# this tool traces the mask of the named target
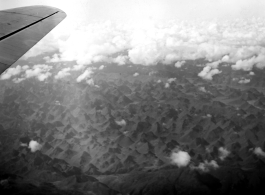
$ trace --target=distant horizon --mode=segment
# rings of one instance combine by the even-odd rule
[[[6,1],[0,0],[1,9],[34,5],[46,5],[56,7],[66,12],[68,17],[20,59],[31,62],[29,58],[44,55],[45,64],[36,64],[36,68],[44,72],[50,70],[49,64],[63,62],[75,61],[75,66],[64,69],[64,74],[69,74],[78,69],[88,74],[89,66],[95,62],[112,63],[123,65],[128,63],[152,66],[160,63],[165,65],[175,63],[176,67],[186,66],[185,60],[194,60],[202,58],[206,60],[198,76],[210,81],[214,75],[223,73],[218,69],[220,64],[227,63],[235,71],[242,70],[250,73],[254,67],[261,69],[265,68],[265,51],[264,44],[265,36],[264,32],[265,26],[264,13],[265,2],[258,0],[253,1],[247,0],[220,0],[213,2],[209,0],[188,1],[180,0],[153,0],[130,0],[126,1],[118,0],[109,1],[105,0],[74,1],[30,0],[21,1],[15,0]],[[0,79],[10,78],[8,75],[14,71],[22,73],[26,70],[14,65],[14,69],[10,69],[7,76],[1,75]],[[16,82],[24,80],[25,76],[17,78]]]
[[[152,19],[156,21],[165,21],[174,19],[187,20],[210,20],[214,19],[219,20],[233,20],[239,18],[265,17],[265,2],[261,0],[218,0],[213,2],[212,0],[133,0],[124,1],[120,0],[112,0],[111,2],[107,0],[22,0],[24,1],[16,0],[0,0],[1,10],[24,6],[37,5],[46,5],[56,7],[65,11],[72,20],[78,20],[88,22],[98,20],[110,20],[112,21],[121,20],[125,21],[130,20],[136,20],[136,21]]]

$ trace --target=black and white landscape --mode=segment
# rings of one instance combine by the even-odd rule
[[[262,1],[235,0],[211,2],[207,0],[193,1],[154,1],[152,5],[150,1],[123,3],[115,0],[115,5],[120,4],[116,11],[106,12],[105,0],[96,5],[81,0],[75,8],[71,1],[61,7],[70,13],[67,20],[61,24],[4,73],[0,78],[0,191],[7,194],[86,194],[105,195],[124,194],[141,195],[206,194],[259,194],[265,183],[265,58],[264,37],[265,22],[262,10],[265,6]],[[84,21],[89,15],[86,11],[86,5],[90,10],[100,5],[104,7],[102,12],[98,13],[99,21]],[[112,19],[127,13],[120,8],[128,9],[128,15],[138,14],[137,20],[119,21]],[[174,15],[172,5],[179,12]],[[48,5],[60,6],[59,2]]]

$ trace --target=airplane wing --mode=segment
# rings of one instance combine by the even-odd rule
[[[12,9],[4,10],[0,11],[0,75],[15,62],[46,35],[66,17],[65,13],[59,9],[47,6],[29,6],[27,7],[23,7]]]

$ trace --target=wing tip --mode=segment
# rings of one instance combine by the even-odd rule
[[[38,5],[39,7],[43,7],[51,9],[54,9],[54,11],[57,11],[61,13],[66,15],[67,16],[66,12],[65,12],[62,10],[56,7],[44,5]]]
[[[66,17],[67,16],[66,12],[65,12],[62,10],[56,7],[44,5],[34,5],[32,6],[27,6],[30,7],[34,7],[39,8],[37,7],[41,8],[40,7],[54,10],[54,12],[59,12],[65,16]]]

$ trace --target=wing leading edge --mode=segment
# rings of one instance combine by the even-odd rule
[[[24,7],[0,11],[0,75],[15,62],[46,35],[66,17],[66,13],[54,7],[44,6],[30,6]]]

